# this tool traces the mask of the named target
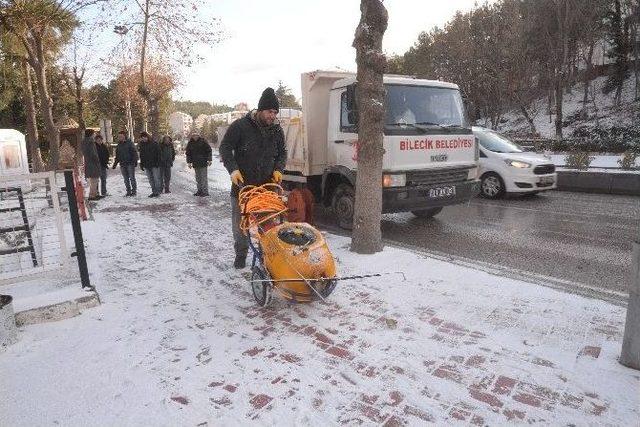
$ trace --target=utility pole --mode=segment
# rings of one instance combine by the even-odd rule
[[[640,371],[640,232],[633,244],[632,271],[632,276],[629,291],[629,296],[624,335],[621,354],[619,362],[623,365]]]

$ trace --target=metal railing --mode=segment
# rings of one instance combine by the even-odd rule
[[[72,171],[63,173],[49,172],[4,176],[0,176],[0,285],[4,285],[44,277],[60,275],[80,274],[83,286],[90,286],[87,271],[79,219],[74,220],[78,215]],[[72,256],[78,257],[78,269],[74,268]]]

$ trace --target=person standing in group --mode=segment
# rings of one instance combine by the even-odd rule
[[[197,190],[194,196],[204,197],[209,196],[207,169],[212,163],[212,149],[205,139],[197,134],[192,134],[188,143],[185,151],[187,163],[190,169],[194,167],[197,186]]]
[[[147,176],[151,187],[152,193],[147,197],[159,197],[161,192],[160,163],[160,148],[159,143],[152,139],[148,133],[143,131],[140,135],[139,152],[140,150],[140,164],[141,170],[146,171]]]
[[[160,172],[161,184],[160,189],[164,189],[164,193],[170,193],[170,189],[171,171],[176,154],[171,136],[165,135],[162,139],[160,146]]]
[[[100,161],[94,138],[94,129],[86,129],[84,138],[81,145],[81,149],[84,159],[85,176],[89,182],[89,195],[88,200],[98,200],[101,198],[98,194],[98,181],[101,171]]]
[[[240,269],[245,267],[248,248],[247,236],[240,230],[240,209],[238,203],[239,184],[254,185],[262,185],[268,182],[281,183],[287,155],[283,130],[279,124],[275,122],[279,109],[279,102],[272,88],[266,88],[262,94],[258,105],[258,109],[250,112],[230,125],[220,145],[219,152],[224,165],[230,174],[232,182],[231,195],[232,217],[232,229],[234,240],[235,257],[234,268]]]
[[[118,164],[120,164],[121,173],[124,180],[126,191],[126,197],[136,196],[137,192],[137,184],[135,176],[135,167],[137,166],[138,158],[138,154],[132,141],[127,138],[127,133],[123,130],[118,132],[117,138],[118,142],[116,149],[115,158],[112,168],[115,169]]]
[[[101,135],[99,134],[95,136],[96,147],[97,151],[100,162],[100,194],[102,198],[108,196],[106,183],[107,181],[107,173],[110,155],[109,150]]]

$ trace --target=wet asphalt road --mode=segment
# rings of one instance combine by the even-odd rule
[[[423,250],[505,267],[584,285],[610,293],[626,294],[631,272],[632,239],[640,234],[640,197],[605,195],[552,191],[535,196],[511,198],[500,200],[473,199],[468,205],[448,207],[431,220],[418,219],[409,213],[384,215],[382,224],[383,236],[386,241]],[[318,214],[318,222],[333,229],[331,213],[321,210]]]

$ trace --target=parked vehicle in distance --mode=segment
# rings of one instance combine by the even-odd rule
[[[481,186],[481,196],[492,199],[501,197],[505,194],[533,194],[557,188],[557,176],[554,165],[551,160],[540,154],[525,151],[518,145],[493,130],[475,126],[471,129],[479,142],[480,154],[479,162]]]

